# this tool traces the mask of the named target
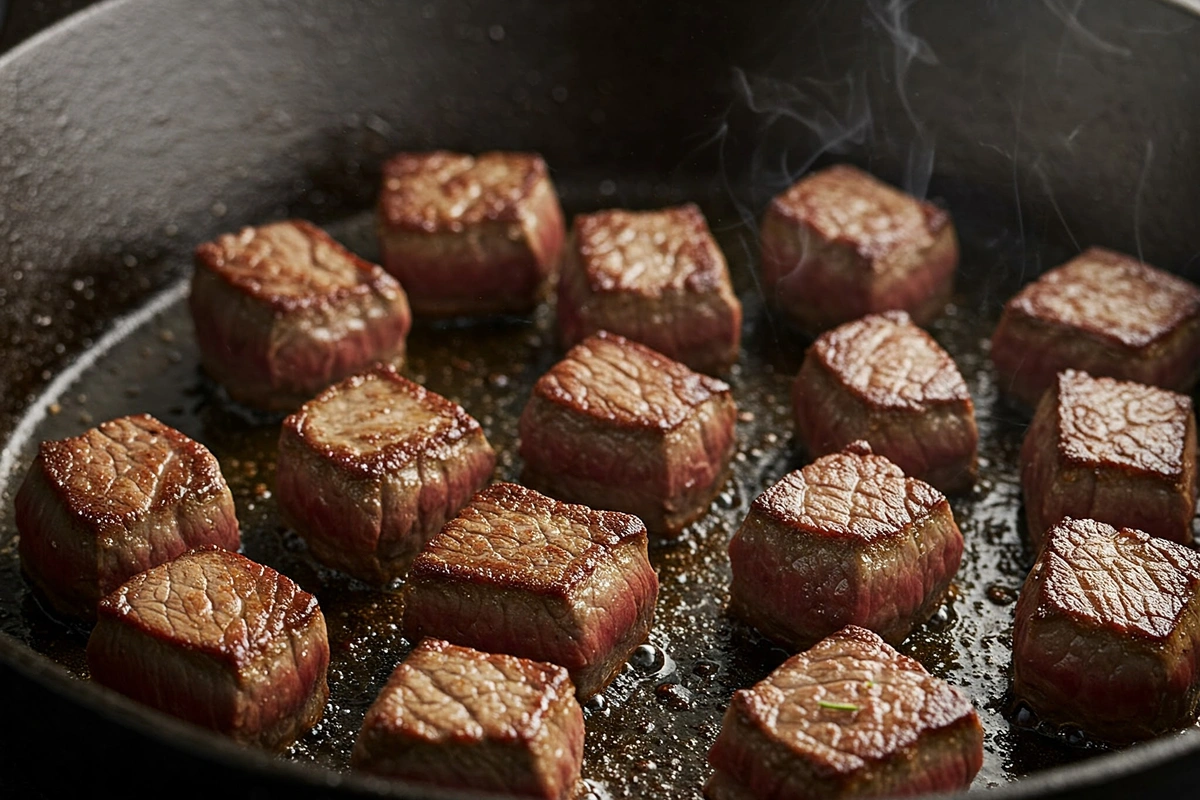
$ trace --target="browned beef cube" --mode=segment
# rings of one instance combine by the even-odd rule
[[[503,655],[491,654],[426,638],[396,669],[367,713],[353,753],[353,763],[356,769],[387,777],[444,788],[479,790],[512,797],[567,800],[580,778],[585,721],[566,670],[557,665]]]
[[[282,574],[230,551],[195,550],[132,578],[100,603],[97,624],[86,647],[91,678],[140,702],[193,723],[225,734],[240,742],[282,751],[321,718],[329,692],[326,680],[329,652],[325,622],[316,599]]]
[[[895,651],[872,632],[851,625],[789,660],[753,688],[736,692],[724,718],[722,729],[707,758],[716,771],[704,788],[708,800],[747,800],[752,797],[791,800],[912,795],[966,788],[982,765],[983,730],[971,702],[961,691],[928,674],[918,662]]]
[[[991,355],[1005,391],[1028,406],[1035,406],[1044,391],[1052,386],[1058,372],[1071,367],[1099,376],[1107,376],[1188,392],[1200,376],[1200,287],[1122,254],[1093,247],[1071,261],[1048,272],[1024,288],[1007,303],[992,339]]]
[[[488,482],[495,466],[495,455],[478,422],[456,404],[400,376],[392,366],[379,366],[327,389],[284,421],[280,439],[275,494],[283,518],[305,539],[314,555],[323,562],[369,582],[382,583],[404,574],[424,544]]]
[[[736,444],[736,407],[728,384],[697,373],[644,346],[602,331],[580,343],[538,381],[519,421],[521,455],[525,461],[524,482],[563,500],[638,515],[652,532],[673,535],[704,513],[724,482]]]
[[[401,362],[411,321],[407,299],[399,284],[380,267],[360,259],[310,223],[292,220],[226,234],[198,247],[189,301],[204,369],[239,402],[265,410],[291,410],[323,388],[378,361]]]
[[[789,474],[758,497],[728,547],[732,573],[730,612],[794,650],[802,650],[850,623],[875,631],[891,644],[900,644],[916,626],[928,619],[943,598],[959,566],[965,543],[945,497],[926,483],[905,476],[893,462],[873,454],[864,442],[856,442],[841,453],[830,455]]]
[[[600,692],[616,676],[631,651],[646,638],[653,618],[658,588],[657,577],[648,560],[646,529],[635,516],[558,502],[517,484],[499,483],[485,489],[431,541],[414,563],[406,587],[405,634],[413,640],[429,635],[482,650],[555,663],[567,668],[581,700]]]
[[[401,281],[418,316],[479,315],[528,312],[536,306],[550,278],[556,274],[565,234],[564,220],[545,162],[536,154],[494,152],[473,156],[440,151],[424,153],[399,153],[383,166],[383,185],[378,204],[378,223],[384,267]]]
[[[1196,718],[1200,692],[1200,554],[1183,546],[1129,528],[1119,529],[1100,522],[1067,518],[1052,528],[1019,597],[1013,634],[1014,692],[1044,723],[1076,726],[1095,738],[1117,744],[1148,738],[1189,724]]]
[[[977,472],[978,435],[971,396],[952,358],[903,312],[888,312],[847,323],[820,336],[808,350],[793,389],[793,405],[799,438],[814,457],[838,451],[854,440],[865,439],[876,453],[896,463],[907,475],[921,479],[946,492],[961,492],[973,485]]]
[[[710,232],[702,212],[693,203],[674,208],[642,212],[612,210],[577,216],[564,261],[558,289],[558,321],[562,343],[568,347],[603,329],[638,341],[696,370],[710,373],[724,370],[737,360],[742,320],[742,306],[733,291],[726,261]]]
[[[903,193],[848,165],[837,165],[805,177],[771,202],[763,221],[761,231],[763,288],[769,298],[793,323],[813,334],[867,314],[896,309],[908,311],[919,324],[925,324],[940,314],[950,297],[958,256],[957,238],[949,215],[938,207]]]
[[[195,547],[211,544],[231,550],[240,548],[240,535],[232,496],[214,456],[203,445],[145,414],[109,420],[77,437],[41,443],[38,454],[15,499],[21,565],[31,582],[57,612],[93,619],[99,600],[136,574],[170,560]]]
[[[1042,397],[1021,450],[1022,482],[1030,541],[1038,547],[1046,530],[1065,517],[1094,519],[1119,527],[1131,527],[1187,545],[1192,541],[1192,522],[1197,500],[1197,437],[1191,399],[1184,395],[1141,384],[1091,376],[1083,372],[1067,370],[1059,374],[1053,388]]]

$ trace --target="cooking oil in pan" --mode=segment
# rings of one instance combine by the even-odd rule
[[[756,494],[804,461],[796,451],[788,397],[807,342],[767,316],[755,289],[752,268],[754,233],[717,200],[706,209],[732,269],[747,318],[743,356],[729,377],[739,406],[738,449],[731,478],[706,515],[676,540],[653,542],[650,554],[662,585],[653,631],[608,689],[586,705],[585,797],[697,798],[709,772],[705,759],[732,693],[761,679],[789,655],[724,615],[730,577],[726,546]],[[204,443],[218,456],[235,498],[247,556],[280,570],[317,595],[327,619],[332,653],[329,703],[322,722],[286,755],[344,772],[364,712],[410,644],[401,635],[402,602],[397,585],[376,591],[312,561],[303,542],[280,522],[272,492],[280,416],[256,414],[234,406],[202,373],[184,300],[186,288],[179,287],[69,382],[25,440],[11,443],[18,455],[0,507],[0,629],[84,678],[86,631],[52,621],[36,604],[20,575],[13,539],[12,496],[40,440],[75,435],[101,420],[146,411]],[[979,481],[971,493],[950,500],[967,543],[963,564],[944,607],[904,643],[902,650],[973,697],[985,728],[985,763],[975,785],[994,785],[1095,752],[1014,728],[1006,717],[1014,601],[1031,557],[1022,540],[1017,456],[1026,418],[1000,401],[985,349],[1001,303],[1019,284],[1013,265],[1030,244],[988,227],[989,219],[956,213],[965,264],[955,300],[931,331],[954,357],[974,396],[981,438]],[[468,325],[417,325],[410,337],[406,375],[459,402],[480,421],[499,455],[496,479],[518,480],[516,424],[534,381],[558,358],[550,310],[543,306],[531,320],[501,320]],[[369,213],[328,226],[335,236],[369,259],[376,255]],[[611,205],[613,198],[596,195],[595,182],[560,182],[568,212]],[[629,206],[663,205],[686,198],[655,191],[620,198]]]

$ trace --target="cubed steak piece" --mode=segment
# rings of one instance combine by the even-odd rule
[[[404,285],[416,314],[424,316],[482,315],[529,312],[538,304],[550,279],[556,274],[565,235],[564,218],[544,160],[534,153],[492,152],[476,156],[439,151],[423,153],[398,153],[383,166],[383,183],[378,205],[378,226],[384,267]]]
[[[1200,699],[1200,555],[1190,548],[1128,528],[1119,529],[1096,521],[1067,518],[1053,527],[1023,587],[1016,608],[1013,635],[1013,694],[1030,707],[1043,723],[1076,727],[1095,739],[1122,745],[1180,728],[1195,720]]]
[[[1021,449],[1022,484],[1030,541],[1038,548],[1046,530],[1065,517],[1093,519],[1119,527],[1129,527],[1184,544],[1190,544],[1198,491],[1196,424],[1190,397],[1163,389],[1105,377],[1095,378],[1081,371],[1064,370],[1039,403]]]
[[[924,794],[967,788],[983,763],[983,730],[975,709],[964,693],[926,672],[920,663],[895,651],[872,632],[851,625],[787,661],[752,689],[736,691],[708,759],[716,771],[703,790],[708,800],[747,800],[754,797],[775,800],[815,800]]]
[[[641,212],[611,210],[577,216],[564,260],[558,288],[558,322],[562,343],[568,347],[604,329],[644,344],[699,371],[712,373],[724,370],[737,360],[742,320],[742,306],[733,291],[725,258],[712,237],[702,212],[693,203],[674,208]]]
[[[1200,287],[1125,255],[1093,247],[1067,263],[1049,271],[1023,289],[1006,304],[992,339],[991,354],[1004,391],[1027,406],[1035,406],[1044,391],[1051,387],[1058,372],[1071,367],[1096,375],[1134,381],[1178,391],[1190,391],[1200,376]]]
[[[41,443],[37,456],[15,498],[18,547],[22,568],[41,596],[59,613],[90,619],[95,617],[98,601],[132,576],[172,559],[193,548],[210,544],[234,551],[240,547],[240,537],[233,499],[215,457],[201,444],[146,414],[109,420],[77,437]]]
[[[897,309],[909,312],[918,324],[926,324],[942,312],[951,295],[959,254],[955,231],[948,212],[906,194],[849,165],[837,165],[805,177],[771,202],[761,226],[763,288],[769,300],[800,328],[813,334],[867,314]]]
[[[646,638],[654,613],[659,582],[647,556],[647,533],[641,521],[630,515],[562,503],[516,484],[498,483],[483,490],[428,545],[414,563],[405,588],[404,634],[413,640],[429,635],[479,649],[559,664],[568,670],[581,700],[600,692],[616,676],[631,651]]]
[[[653,533],[674,535],[705,512],[725,481],[736,444],[736,406],[728,384],[698,373],[642,345],[602,331],[569,350],[567,356],[538,380],[519,421],[520,453],[525,462],[523,482],[560,499],[637,515]]]
[[[280,438],[275,494],[282,517],[305,539],[316,559],[368,582],[383,583],[404,574],[425,543],[489,481],[497,459],[479,423],[456,404],[400,376],[391,365],[381,365],[326,389],[284,421]]]
[[[728,547],[732,574],[730,612],[797,652],[850,624],[868,628],[896,646],[916,627],[928,619],[943,598],[959,566],[965,543],[945,497],[928,484],[907,476],[891,461],[873,454],[865,442],[855,442],[843,452],[823,457],[788,475],[759,496]]]
[[[930,335],[915,325],[905,312],[892,311],[847,323],[820,336],[809,348],[793,388],[793,407],[799,438],[814,457],[837,451],[859,438],[868,442],[874,451],[896,463],[907,475],[921,479],[948,493],[968,490],[976,479],[978,435],[971,395],[953,360]]]
[[[101,601],[97,623],[87,645],[87,661],[93,680],[166,713],[230,736],[236,741],[282,751],[319,721],[329,694],[326,675],[330,655],[325,622],[316,599],[284,575],[240,555],[215,548],[196,550],[135,576]]]
[[[256,408],[276,411],[291,410],[332,383],[378,361],[401,362],[411,321],[407,299],[401,286],[384,270],[355,256],[318,228],[305,221],[291,220],[226,234],[197,248],[189,302],[203,367],[237,401]]]
[[[508,797],[568,800],[581,775],[585,722],[567,671],[557,665],[505,655],[491,654],[433,639],[424,639],[396,669],[368,711],[354,749],[352,763],[356,769],[385,777],[444,788],[482,791]]]

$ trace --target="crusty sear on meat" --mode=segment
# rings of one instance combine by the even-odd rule
[[[284,575],[235,553],[214,548],[194,551],[135,576],[101,601],[97,624],[88,642],[87,657],[92,679],[145,704],[198,725],[226,734],[236,741],[282,751],[319,721],[329,694],[326,675],[330,655],[326,627],[317,600]]]
[[[849,624],[871,629],[891,644],[899,645],[915,627],[926,621],[940,605],[960,564],[965,543],[945,497],[930,485],[905,475],[892,461],[872,453],[866,442],[856,442],[840,453],[828,455],[785,476],[759,496],[728,546],[732,576],[730,612],[794,651],[804,649]]]
[[[211,544],[231,550],[240,548],[240,534],[233,499],[215,457],[201,444],[147,414],[108,420],[76,437],[41,443],[36,457],[15,498],[16,522],[20,535],[18,545],[22,568],[41,596],[59,613],[89,619],[94,618],[99,600],[135,574],[172,559],[193,548]]]
[[[1145,264],[1136,258],[1100,248],[1091,248],[1065,264],[1043,274],[1008,301],[992,338],[991,356],[1000,378],[1000,389],[1026,406],[1034,407],[1060,371],[1071,368],[1091,373],[1188,393],[1200,377],[1200,288],[1188,281]]]
[[[353,752],[353,768],[385,777],[449,788],[481,790],[509,796],[561,800],[571,797],[581,774],[585,722],[567,671],[560,666],[506,655],[491,654],[433,639],[425,639],[398,665],[366,715]]]
[[[1071,725],[1102,741],[1122,745],[1185,727],[1196,719],[1200,696],[1200,555],[1190,548],[1128,528],[1119,529],[1097,521],[1067,518],[1051,528],[1023,587],[1016,608],[1013,635],[1013,695],[1033,709],[1039,720],[1051,725]]]
[[[725,481],[736,446],[736,406],[729,386],[626,338],[602,331],[579,344],[537,381],[519,423],[525,483],[562,500],[638,515],[652,533],[676,535],[690,522],[704,514]]]
[[[398,154],[385,163],[377,213],[383,265],[405,286],[415,314],[433,317],[528,313],[538,304],[557,271],[565,234],[564,218],[546,164],[540,156],[531,153],[489,152],[477,156],[441,151]]]
[[[1095,519],[1119,527],[1129,527],[1184,544],[1190,544],[1198,492],[1196,426],[1191,397],[1162,389],[1066,369],[1042,397],[1021,449],[1022,484],[1029,536],[1035,549],[1041,544],[1045,531],[1064,517]]]
[[[861,318],[824,333],[810,346],[793,387],[793,408],[799,439],[813,457],[836,452],[857,439],[868,441],[875,453],[894,461],[907,475],[922,479],[948,494],[969,490],[977,475],[978,432],[971,395],[953,359],[928,333],[916,326],[905,312],[893,311]]]
[[[411,317],[405,292],[382,268],[356,257],[322,230],[303,220],[288,220],[221,236],[196,248],[195,267],[189,300],[203,367],[237,401],[256,408],[288,412],[330,384],[380,361],[399,364],[403,359]]]
[[[649,211],[608,210],[576,216],[560,276],[557,308],[560,339],[567,348],[603,329],[641,343],[700,372],[718,373],[728,368],[738,357],[742,318],[741,304],[734,293],[725,258],[712,235],[702,212],[695,204]]]
[[[770,203],[761,227],[762,285],[769,301],[796,325],[813,335],[864,315],[891,310],[905,310],[922,326],[941,314],[950,298],[958,259],[957,238],[948,212],[902,192],[853,167],[842,164],[806,176]]]
[[[967,788],[983,763],[983,731],[976,711],[964,693],[926,672],[919,662],[898,653],[872,632],[851,625],[789,660],[752,688],[735,692],[708,760],[716,771],[703,789],[708,800],[743,800],[760,797],[787,800],[913,795]]]
[[[563,503],[516,484],[497,483],[481,491],[427,546],[414,562],[405,587],[405,635],[413,640],[430,635],[477,649],[556,663],[568,669],[581,701],[601,691],[615,677],[634,648],[644,641],[652,623],[659,583],[648,559],[646,527],[634,516]]]
[[[392,366],[380,365],[329,388],[283,421],[276,475],[276,499],[283,517],[306,541],[315,558],[368,582],[379,584],[403,575],[424,544],[489,481],[497,459],[479,423],[457,404],[402,377]]]

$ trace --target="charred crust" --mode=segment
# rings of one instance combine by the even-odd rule
[[[960,690],[929,674],[919,662],[896,651],[873,632],[856,626],[849,626],[823,640],[806,652],[791,657],[765,679],[751,688],[737,691],[731,703],[733,709],[745,724],[751,725],[767,740],[808,761],[812,769],[829,779],[861,772],[868,764],[898,757],[919,745],[921,737],[938,731],[951,730],[961,725],[978,726],[978,717],[971,702]],[[856,699],[855,705],[868,706],[877,702],[889,703],[888,699],[876,700],[873,692],[881,693],[891,686],[886,673],[912,676],[906,679],[925,697],[921,707],[903,712],[913,718],[895,722],[908,728],[905,735],[893,741],[885,741],[885,737],[857,737],[857,753],[823,746],[804,736],[790,740],[778,730],[778,711],[782,705],[796,705],[796,694],[803,694],[807,686],[793,686],[791,693],[777,685],[788,673],[803,675],[815,666],[838,660],[847,661],[848,673],[861,671],[865,667],[878,667],[872,673],[880,677],[870,679],[875,686]],[[854,714],[853,718],[839,721],[838,726],[852,730],[861,708],[834,711],[840,714]],[[820,724],[817,715],[812,714],[811,724]],[[867,726],[883,724],[872,719]],[[905,687],[897,686],[894,691],[903,692]]]
[[[470,583],[564,599],[569,599],[619,547],[639,544],[644,548],[648,538],[646,527],[636,516],[619,512],[595,510],[582,505],[561,502],[518,484],[501,482],[482,489],[464,509],[433,538],[413,563],[409,576],[409,585],[431,584],[446,581]],[[575,531],[586,531],[590,544],[579,554],[571,557],[558,576],[548,575],[527,565],[514,565],[502,554],[489,549],[486,558],[476,559],[451,544],[466,539],[485,539],[485,534],[473,533],[465,528],[464,518],[484,516],[485,506],[495,506],[487,517],[503,519],[505,513],[541,513],[551,517],[565,518]]]
[[[244,228],[236,234],[225,234],[212,241],[197,245],[194,259],[197,270],[204,270],[219,278],[230,287],[266,306],[277,313],[290,313],[307,309],[336,306],[352,298],[375,295],[391,300],[403,293],[400,284],[380,266],[366,261],[344,247],[323,230],[304,220],[288,220],[264,226]],[[271,290],[255,272],[260,261],[275,259],[284,265],[287,255],[276,253],[270,243],[266,254],[253,263],[245,257],[245,249],[262,236],[263,232],[279,226],[294,227],[308,240],[311,254],[317,244],[327,246],[337,259],[343,260],[352,267],[353,282],[344,280],[323,289],[308,286],[303,293],[290,294]]]
[[[771,201],[768,212],[793,225],[802,225],[811,229],[825,241],[849,247],[869,262],[873,271],[878,265],[874,262],[893,251],[906,247],[922,250],[932,245],[936,237],[952,224],[949,213],[933,204],[913,197],[848,164],[839,164],[806,176]],[[849,198],[873,199],[875,207],[871,213],[874,217],[893,220],[886,237],[873,230],[869,235],[859,230],[850,230],[828,218],[825,208],[846,208]]]
[[[1136,357],[1141,351],[1170,336],[1189,320],[1200,317],[1200,288],[1181,278],[1158,269],[1127,255],[1094,246],[1066,263],[1049,271],[1022,289],[1005,304],[1004,314],[1018,316],[1053,329],[1070,331],[1112,344],[1129,351]],[[1095,313],[1096,302],[1110,299],[1113,313],[1100,316]],[[1089,308],[1069,307],[1068,298],[1078,298],[1080,288],[1086,291],[1083,301]],[[1133,286],[1121,288],[1117,296],[1112,288],[1121,279]],[[1130,291],[1142,293],[1142,297],[1129,297]],[[1159,297],[1155,303],[1142,302],[1154,296]]]
[[[809,348],[805,360],[814,359],[842,390],[849,392],[873,410],[925,412],[931,406],[962,406],[973,413],[973,403],[968,389],[952,357],[925,331],[913,323],[908,313],[899,309],[866,316],[841,325],[820,335]],[[894,391],[847,381],[847,371],[867,360],[870,354],[862,351],[864,336],[869,339],[874,334],[910,352],[921,351],[933,375],[916,391],[903,396]],[[870,342],[870,352],[878,352],[880,341]]]
[[[1105,377],[1094,377],[1078,370],[1063,370],[1056,378],[1050,407],[1042,413],[1052,413],[1057,431],[1056,452],[1062,462],[1083,467],[1116,470],[1127,474],[1180,482],[1187,476],[1188,468],[1185,457],[1185,445],[1188,433],[1195,427],[1191,397],[1161,388]],[[1077,425],[1071,413],[1078,409],[1087,414],[1086,425],[1093,425],[1105,417],[1129,437],[1131,427],[1140,426],[1142,435],[1136,438],[1136,452],[1123,452],[1109,439],[1085,438],[1085,425]],[[1124,404],[1118,409],[1112,407],[1117,402],[1136,402],[1143,418],[1155,407],[1163,417],[1154,424],[1130,421]]]
[[[782,525],[793,531],[841,540],[851,544],[866,546],[903,536],[905,532],[924,523],[935,515],[951,513],[948,501],[941,492],[923,481],[907,476],[890,460],[872,453],[869,446],[860,439],[838,453],[822,457],[800,469],[789,473],[758,496],[752,503],[752,514]],[[849,524],[834,524],[826,519],[810,525],[797,517],[795,504],[787,502],[786,498],[807,490],[808,485],[822,485],[821,478],[826,471],[848,462],[860,465],[852,468],[860,480],[871,479],[889,481],[897,491],[892,497],[904,501],[908,519],[887,529],[880,525],[870,531],[856,530]],[[921,510],[912,514],[914,505]],[[866,452],[861,452],[860,445],[866,447]]]
[[[539,378],[533,389],[532,396],[569,411],[618,428],[666,433],[686,423],[695,410],[707,402],[724,397],[733,398],[729,385],[718,379],[693,371],[686,366],[636,342],[606,331],[600,331],[572,348],[565,357]],[[602,398],[593,404],[591,396],[579,397],[566,388],[565,383],[579,383],[602,392],[607,386],[595,378],[592,368],[596,361],[603,360],[598,350],[633,364],[638,368],[637,380],[643,386],[652,381],[659,384],[658,388],[671,398],[670,407],[657,409],[660,413],[645,413],[623,408]]]
[[[221,494],[227,488],[217,460],[203,445],[145,413],[109,420],[77,437],[41,442],[35,468],[42,470],[48,484],[61,499],[71,514],[91,524],[120,524],[183,501],[202,502]],[[141,506],[115,511],[105,496],[74,486],[71,480],[73,473],[90,470],[90,464],[79,464],[104,442],[124,450],[135,440],[138,431],[165,445],[163,452],[155,454],[161,457],[161,466],[174,457],[185,459],[188,470],[185,481],[164,484],[146,498]],[[153,464],[143,460],[135,462],[159,475]]]
[[[399,230],[432,234],[462,232],[467,225],[486,223],[515,223],[524,221],[525,205],[533,195],[539,183],[549,180],[548,167],[539,154],[492,151],[474,156],[446,151],[398,153],[383,165],[382,188],[378,203],[379,222],[384,231]],[[463,211],[439,207],[443,203],[453,204],[472,199],[472,173],[481,167],[496,167],[518,176],[511,186],[485,185],[479,188],[479,202],[468,203]],[[431,176],[430,185],[422,186],[419,182],[426,174]]]
[[[1179,621],[1200,586],[1200,554],[1188,547],[1129,528],[1118,528],[1096,520],[1067,517],[1050,529],[1023,592],[1040,583],[1039,599],[1033,614],[1040,619],[1063,615],[1085,628],[1110,630],[1114,634],[1151,642],[1164,642],[1172,636]],[[1130,603],[1107,603],[1100,609],[1094,596],[1102,587],[1093,586],[1084,592],[1074,580],[1079,557],[1088,557],[1113,566],[1119,560],[1126,562],[1155,563],[1162,567],[1151,582],[1131,590],[1139,592],[1154,592],[1155,600],[1136,604],[1139,609],[1152,608],[1153,612],[1133,617]],[[1129,586],[1115,587],[1113,579],[1127,577],[1128,569],[1114,568],[1108,572],[1110,588],[1117,592]]]
[[[100,601],[97,616],[133,628],[154,639],[203,654],[239,669],[251,665],[255,657],[266,653],[280,638],[306,629],[322,616],[317,599],[285,575],[236,553],[213,546],[203,546],[189,551],[175,560],[152,568],[135,576]],[[203,570],[206,563],[229,577],[242,611],[241,639],[227,635],[232,628],[219,635],[209,636],[193,631],[183,631],[162,619],[141,614],[142,592],[150,591],[149,602],[160,603],[155,594],[165,584],[170,593],[179,596],[181,591],[195,594],[191,601],[181,596],[181,604],[184,609],[211,604],[213,595],[205,586],[190,586],[172,576],[176,571],[188,569]],[[250,609],[247,594],[251,593],[266,604]]]
[[[393,365],[379,363],[368,370],[350,377],[327,388],[283,421],[283,431],[313,453],[354,474],[377,476],[394,472],[420,455],[483,431],[481,425],[458,404],[403,377]],[[324,441],[321,433],[314,425],[312,416],[319,407],[372,380],[383,381],[436,415],[449,421],[449,425],[432,436],[424,433],[394,441],[367,455],[357,455],[348,448]]]
[[[726,289],[732,293],[725,261],[713,238],[703,214],[694,203],[652,211],[634,211],[614,209],[575,216],[571,246],[575,251],[590,292],[628,292],[649,297],[660,297],[664,289],[699,293]],[[627,270],[616,275],[612,269],[605,269],[603,255],[614,252],[622,267],[627,266],[626,250],[631,242],[613,242],[624,237],[634,240],[650,238],[654,244],[654,254],[668,260],[671,265],[671,273],[650,284],[641,285],[626,280]],[[603,254],[598,239],[606,245]]]
[[[503,664],[522,675],[523,684],[533,689],[534,701],[525,707],[520,717],[497,738],[501,741],[527,743],[536,737],[553,707],[565,698],[574,698],[575,691],[567,669],[556,664],[504,654],[488,653],[451,643],[441,639],[425,638],[417,645],[406,659],[398,665],[388,683],[389,688],[403,685],[407,677],[428,667],[435,667],[447,660],[455,660],[467,667],[489,664]]]

